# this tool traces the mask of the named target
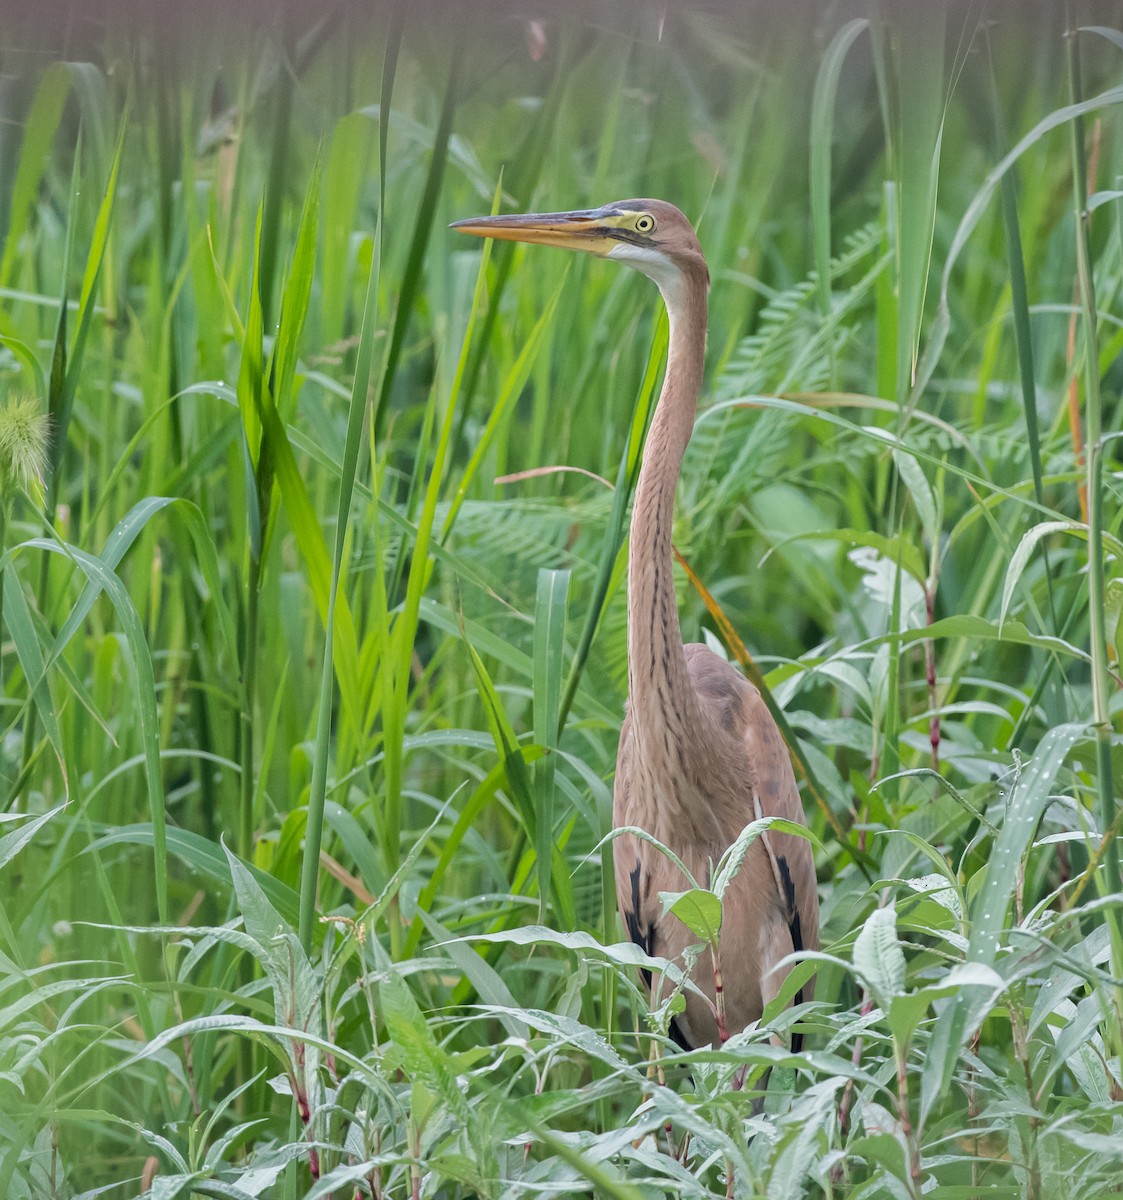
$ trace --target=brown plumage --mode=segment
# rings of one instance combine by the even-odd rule
[[[631,519],[628,600],[629,709],[621,731],[614,794],[614,825],[642,827],[675,852],[703,886],[724,851],[753,819],[773,815],[803,822],[803,809],[783,738],[756,688],[733,667],[701,644],[682,644],[674,586],[671,540],[675,489],[702,385],[709,275],[694,229],[677,208],[659,200],[620,201],[592,211],[474,219],[452,226],[475,235],[556,245],[619,260],[657,282],[671,318],[666,376],[647,439]],[[818,948],[818,904],[810,845],[802,838],[770,832],[753,843],[725,898],[719,951],[728,1034],[757,1020],[790,969],[775,966],[789,954]],[[675,916],[663,916],[659,892],[680,892],[689,885],[676,867],[648,843],[625,833],[613,842],[618,906],[629,936],[648,953],[674,960],[698,940]],[[684,1048],[716,1043],[713,964],[707,951],[692,975],[711,1003],[688,993],[685,1012],[674,1019],[671,1032]],[[806,984],[798,998],[810,999],[811,983]]]

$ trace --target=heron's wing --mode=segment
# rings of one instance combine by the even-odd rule
[[[660,890],[678,889],[686,885],[661,878],[669,864],[652,846],[630,835],[620,835],[612,842],[618,910],[630,940],[648,955],[673,958],[681,949],[662,944],[657,932],[661,915]],[[641,816],[634,811],[635,794],[633,789],[634,747],[630,718],[626,717],[621,730],[614,787],[613,826],[644,825]],[[682,1050],[694,1048],[686,1026],[676,1018],[671,1018],[669,1035]],[[640,972],[645,987],[650,994],[653,982],[650,970],[642,967]]]
[[[631,718],[622,726],[614,794],[614,825],[639,826],[656,834],[681,857],[696,879],[705,880],[709,868],[752,820],[769,814],[803,822],[802,806],[785,743],[758,691],[736,669],[701,645],[683,647],[703,723],[697,740],[675,757],[684,774],[660,783],[642,772]],[[752,844],[724,900],[721,955],[729,1030],[736,1031],[760,1017],[763,1006],[776,996],[790,968],[773,969],[790,954],[818,947],[818,902],[810,843],[797,836],[770,831]],[[621,917],[633,941],[648,953],[673,960],[698,939],[676,918],[662,916],[661,891],[679,892],[687,885],[677,867],[645,841],[623,834],[613,842],[617,898]],[[681,1031],[690,1045],[713,1042],[717,1030],[704,1000],[688,995]],[[693,973],[695,982],[712,997],[713,967],[706,952]],[[811,998],[809,984],[800,999]]]
[[[720,806],[721,846],[730,845],[749,821],[776,815],[801,824],[806,822],[787,747],[772,715],[756,687],[727,662],[700,644],[685,646],[691,679],[714,744],[710,751],[713,763],[712,792]],[[818,948],[818,902],[811,844],[798,836],[770,831],[753,844],[725,900],[721,956],[726,964],[751,962],[757,974],[752,991],[743,1001],[758,1013],[778,992],[790,968],[774,969],[788,955]],[[810,998],[810,983],[797,1000]]]
[[[772,869],[773,878],[788,936],[777,940],[774,953],[764,956],[772,961],[763,961],[762,997],[765,1003],[775,997],[787,971],[775,971],[768,975],[770,967],[788,954],[819,949],[819,907],[812,851],[808,841],[798,836],[771,831],[762,838]],[[806,825],[805,816],[788,751],[774,719],[756,688],[747,683],[743,703],[743,745],[752,770],[754,816],[779,816]],[[811,999],[813,980],[803,986],[796,1000]]]

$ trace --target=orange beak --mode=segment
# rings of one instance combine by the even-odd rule
[[[619,215],[611,208],[558,213],[514,215],[472,218],[451,223],[450,228],[475,236],[556,246],[601,255],[608,253],[617,242],[613,236],[614,220]]]

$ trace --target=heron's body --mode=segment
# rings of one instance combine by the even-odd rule
[[[633,701],[621,733],[614,794],[614,825],[643,827],[676,853],[695,879],[704,884],[724,852],[750,821],[769,814],[802,821],[802,810],[786,747],[758,689],[703,644],[681,646],[700,718],[688,743],[669,731],[665,740],[650,718],[640,718]],[[765,1004],[776,995],[789,968],[771,969],[789,954],[818,946],[818,912],[813,865],[805,840],[771,832],[753,843],[725,898],[720,947],[728,1032],[734,1032],[759,1019]],[[617,900],[630,937],[648,953],[674,961],[699,939],[674,916],[663,917],[659,892],[681,892],[689,886],[677,867],[648,842],[623,834],[614,843]],[[671,1031],[684,1048],[716,1043],[718,1031],[711,1007],[688,993],[685,1013],[676,1018]],[[694,980],[714,1002],[714,974],[708,950],[695,971]],[[673,785],[656,772],[667,761],[674,766]],[[808,984],[801,998],[811,998]]]
[[[457,224],[468,233],[564,246],[617,259],[649,275],[660,286],[670,317],[668,368],[645,448],[631,522],[628,592],[629,710],[621,732],[614,795],[614,825],[640,827],[675,852],[700,883],[749,822],[768,815],[803,821],[803,810],[785,744],[757,689],[734,668],[703,645],[682,643],[673,579],[672,527],[675,489],[701,389],[707,317],[708,271],[693,229],[677,208],[656,200],[628,200],[587,212],[478,219]],[[773,969],[790,954],[818,947],[818,905],[811,849],[804,838],[770,832],[753,843],[724,900],[719,952],[728,1032],[736,1032],[760,1017],[764,1005],[776,995],[789,967]],[[698,940],[674,915],[663,916],[659,892],[680,892],[690,886],[677,867],[649,843],[626,833],[614,841],[616,888],[621,916],[633,940],[651,954],[674,960]],[[713,1043],[719,1034],[711,1003],[691,994],[672,1031],[685,1047]],[[694,972],[694,981],[714,1001],[714,970],[707,951]]]

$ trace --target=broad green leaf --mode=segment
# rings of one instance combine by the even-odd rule
[[[905,979],[905,959],[898,939],[896,926],[897,918],[895,907],[890,906],[875,908],[866,921],[854,944],[853,959],[855,971],[870,990],[880,1006],[887,1011],[893,998],[903,994]]]
[[[690,931],[710,946],[717,946],[722,920],[722,902],[713,892],[703,889],[690,889],[679,893],[659,892],[664,914],[672,914],[685,924]]]
[[[894,451],[893,457],[899,473],[911,496],[919,517],[924,534],[930,544],[937,543],[940,527],[937,499],[934,491],[915,457],[899,449]]]
[[[927,572],[923,556],[915,545],[901,536],[889,537],[876,531],[847,528],[839,528],[796,534],[776,543],[774,550],[798,541],[810,540],[836,541],[852,548],[862,546],[875,550],[878,554],[892,562],[898,562],[918,583],[924,584]]]
[[[718,864],[712,883],[712,890],[719,899],[723,899],[726,892],[741,869],[751,844],[768,831],[788,834],[808,840],[816,847],[822,848],[818,840],[804,824],[776,816],[768,816],[750,822],[723,854]]]
[[[472,1111],[460,1086],[455,1069],[447,1053],[435,1040],[426,1020],[407,985],[397,973],[391,971],[385,977],[379,990],[380,1007],[389,1035],[400,1058],[401,1067],[412,1077],[421,1082],[445,1103],[459,1122],[469,1129],[473,1126]]]
[[[1072,521],[1040,522],[1024,534],[1010,560],[1005,579],[1000,610],[999,626],[1002,627],[1016,586],[1038,542],[1054,533],[1069,533],[1086,542],[1089,530],[1084,523]],[[1106,539],[1116,555],[1123,553],[1123,544],[1108,535]]]
[[[529,926],[492,933],[472,935],[463,940],[490,943],[521,945],[552,945],[571,952],[592,954],[595,958],[605,959],[619,966],[639,968],[664,974],[676,985],[685,982],[688,989],[696,990],[683,974],[682,970],[669,960],[648,955],[632,942],[626,942],[604,945],[589,934],[577,932],[560,932],[541,926]]]
[[[1030,761],[1022,767],[1009,800],[1004,819],[987,864],[984,882],[972,903],[968,962],[992,966],[999,953],[1000,939],[1020,867],[1045,808],[1050,803],[1054,781],[1073,746],[1087,733],[1082,725],[1066,724],[1047,731]],[[976,989],[967,986],[941,1014],[933,1034],[932,1059],[936,1068],[924,1074],[921,1112],[926,1114],[949,1087],[963,1046],[972,1033],[980,1002]]]

